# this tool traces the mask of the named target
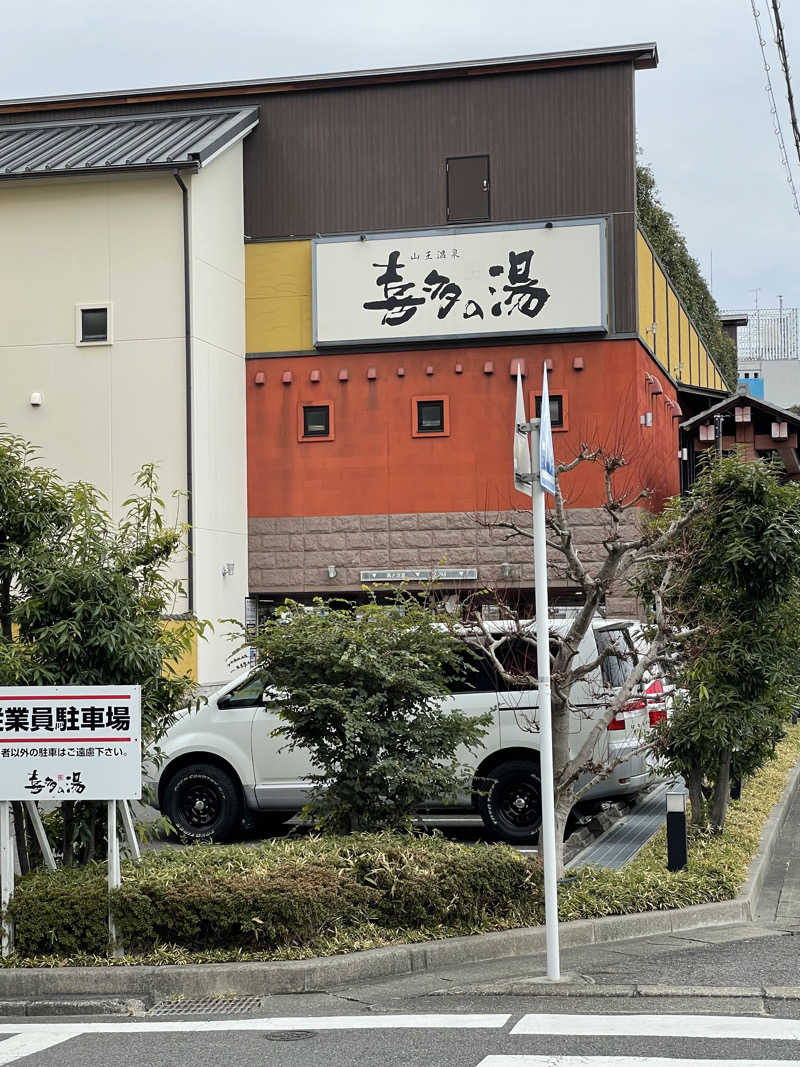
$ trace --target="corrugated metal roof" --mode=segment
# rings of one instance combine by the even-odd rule
[[[0,179],[12,179],[92,172],[96,173],[163,168],[199,168],[258,123],[258,107],[131,115],[93,120],[71,120],[0,127]]]

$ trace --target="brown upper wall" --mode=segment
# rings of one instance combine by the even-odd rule
[[[245,236],[251,240],[372,230],[415,229],[447,225],[445,162],[449,156],[489,155],[491,222],[502,222],[593,215],[610,215],[613,292],[611,333],[635,332],[635,154],[634,69],[656,65],[653,45],[559,57],[530,57],[501,63],[262,83],[151,91],[112,97],[0,105],[0,124],[141,111],[170,111],[208,105],[259,104],[261,120],[244,145]]]
[[[635,330],[635,148],[633,63],[609,66],[498,75],[471,79],[354,87],[260,98],[262,120],[245,143],[245,228],[248,239],[441,226],[447,225],[445,161],[449,156],[489,155],[491,222],[611,214],[616,333]]]

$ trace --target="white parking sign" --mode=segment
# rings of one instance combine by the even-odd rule
[[[128,800],[141,798],[141,690],[139,686],[57,686],[53,687],[0,687],[0,801],[45,800]]]

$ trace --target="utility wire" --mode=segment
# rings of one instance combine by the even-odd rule
[[[771,17],[776,42],[784,74],[792,128],[798,160],[800,162],[800,133],[793,95],[788,59],[782,22],[780,14],[780,5],[778,0],[772,0],[772,10],[775,16]]]
[[[769,99],[771,113],[773,118],[774,130],[778,143],[781,162],[786,172],[787,179],[791,192],[795,210],[800,216],[800,202],[790,166],[770,76],[770,67],[766,53],[766,42],[761,32],[760,13],[754,0],[750,0],[766,75],[766,91]]]

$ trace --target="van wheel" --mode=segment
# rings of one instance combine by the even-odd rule
[[[478,795],[478,810],[492,839],[513,844],[526,844],[536,842],[542,820],[542,803],[540,773],[538,765],[532,761],[512,760],[498,765],[486,776],[485,787]]]
[[[242,821],[243,808],[239,785],[228,772],[212,764],[199,763],[180,768],[169,781],[164,794],[164,810],[181,839],[189,841],[224,841],[230,838]]]

